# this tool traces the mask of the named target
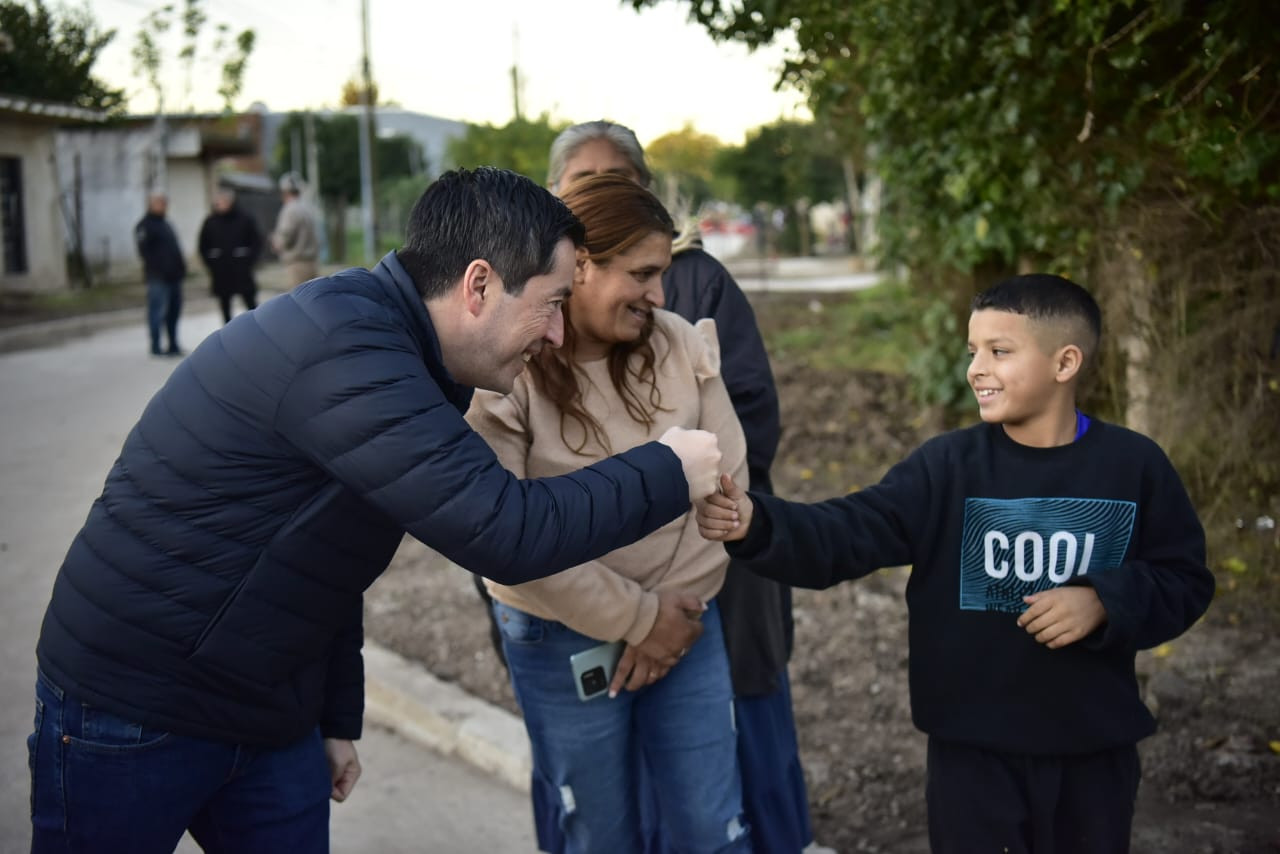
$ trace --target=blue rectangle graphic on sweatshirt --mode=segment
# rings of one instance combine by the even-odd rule
[[[1077,498],[1042,498],[1004,499],[966,498],[961,550],[960,605],[962,609],[1018,613],[1025,609],[1022,597],[1064,584],[1074,577],[1111,570],[1122,562],[1132,536],[1137,505],[1130,501]]]

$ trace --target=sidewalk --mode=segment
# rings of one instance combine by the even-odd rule
[[[878,271],[867,271],[863,259],[856,256],[829,256],[765,258],[731,258],[722,262],[745,292],[831,292],[860,290],[879,284],[883,274]]]
[[[134,293],[130,293],[131,286],[112,299],[119,307],[102,310],[91,310],[50,319],[38,319],[27,322],[20,319],[16,323],[0,326],[0,353],[4,353],[50,346],[102,330],[145,321],[145,289],[139,282]],[[182,318],[207,311],[218,312],[218,301],[209,293],[209,280],[202,270],[195,270],[184,280]],[[281,264],[269,264],[254,272],[258,283],[258,303],[263,302],[288,290],[287,273]],[[341,266],[329,265],[322,268],[322,275],[336,272]],[[233,301],[233,312],[243,311],[243,304],[237,296]],[[181,342],[185,348],[188,342]]]

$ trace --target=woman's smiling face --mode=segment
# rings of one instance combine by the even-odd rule
[[[570,318],[575,334],[575,355],[577,359],[590,360],[604,357],[615,344],[636,340],[651,321],[653,309],[664,306],[662,275],[670,264],[672,239],[669,233],[652,232],[629,249],[602,262],[586,261],[575,284],[571,300]]]

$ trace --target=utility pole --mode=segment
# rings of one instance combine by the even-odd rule
[[[372,83],[369,53],[369,23],[368,0],[361,1],[362,24],[362,83],[360,99],[361,106],[359,126],[359,148],[362,206],[363,248],[365,266],[371,266],[375,261],[375,237],[372,165],[372,140],[371,136],[373,124]]]
[[[303,174],[302,169],[303,157],[302,136],[298,128],[294,127],[290,136],[290,157],[291,171],[300,176]]]
[[[521,97],[521,85],[518,61],[518,26],[513,25],[512,42],[513,60],[510,72],[513,98],[514,116],[514,121],[519,122],[522,118],[522,114],[520,101]]]
[[[319,231],[319,260],[328,263],[331,259],[329,244],[328,213],[325,209],[324,202],[320,192],[320,176],[314,114],[309,110],[304,114],[303,128],[307,183],[308,202],[316,211],[320,212],[320,221],[322,225]]]

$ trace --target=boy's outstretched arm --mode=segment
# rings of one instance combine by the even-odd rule
[[[731,479],[722,476],[719,492],[699,502],[696,510],[699,529],[704,537],[725,542],[730,556],[755,574],[794,586],[820,589],[887,567],[913,563],[911,543],[924,538],[908,533],[910,525],[924,530],[935,493],[928,489],[923,465],[918,452],[892,469],[877,485],[846,496],[812,504],[787,501],[770,495],[744,492]]]

